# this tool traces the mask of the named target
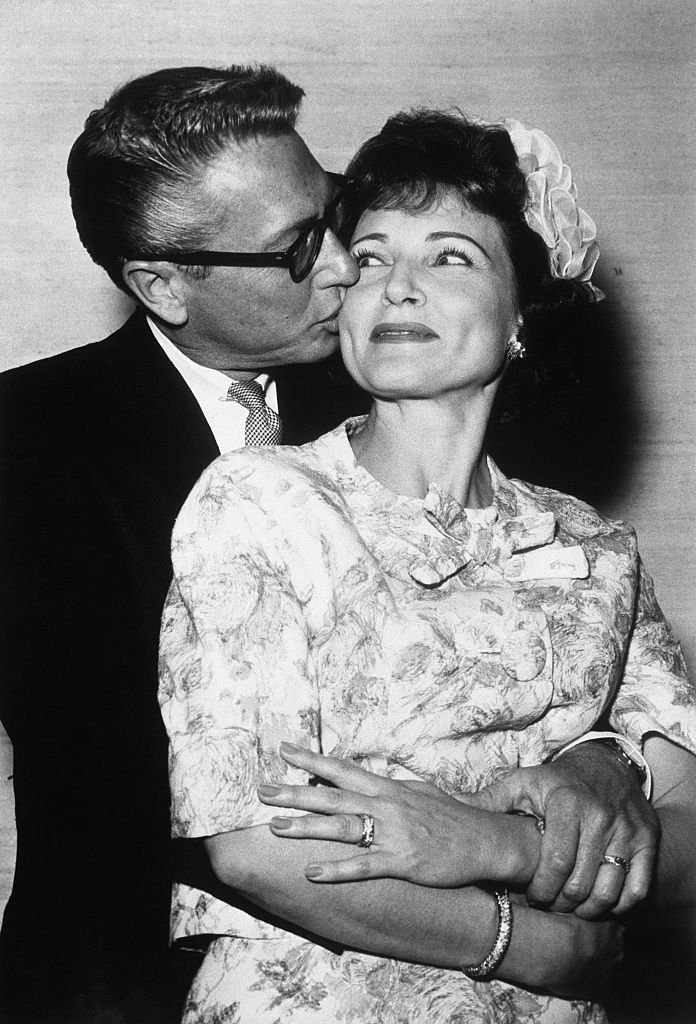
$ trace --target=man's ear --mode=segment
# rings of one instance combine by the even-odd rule
[[[187,292],[182,271],[170,262],[156,261],[130,260],[123,265],[122,272],[124,283],[137,299],[156,317],[173,326],[180,326],[186,323],[188,319]]]

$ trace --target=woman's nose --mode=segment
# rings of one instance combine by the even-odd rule
[[[385,280],[382,301],[386,306],[393,305],[398,305],[406,303],[410,305],[423,305],[426,300],[425,294],[417,279],[417,275],[412,267],[404,261],[399,261],[392,266]]]

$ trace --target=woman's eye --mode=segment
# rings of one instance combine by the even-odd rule
[[[383,260],[371,251],[359,249],[352,254],[357,263],[359,269],[367,267],[383,266]]]
[[[435,262],[435,266],[473,266],[473,261],[469,254],[461,249],[453,248],[448,248],[441,251],[436,258]]]

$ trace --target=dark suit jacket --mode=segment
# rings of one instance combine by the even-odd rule
[[[0,942],[0,1017],[3,1021],[148,1024],[174,1018],[166,997],[179,998],[176,980],[167,977],[168,906],[170,892],[167,745],[156,697],[159,618],[170,576],[169,537],[175,516],[200,472],[219,452],[193,396],[152,336],[139,312],[107,340],[0,375],[2,494],[0,529],[0,713],[13,744],[18,846],[13,893],[5,913]],[[307,366],[278,372],[278,398],[289,444],[311,439],[357,410],[355,392],[328,382],[326,366]]]

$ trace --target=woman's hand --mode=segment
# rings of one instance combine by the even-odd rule
[[[470,807],[431,784],[419,781],[386,779],[364,770],[349,761],[325,756],[282,743],[281,753],[285,761],[333,784],[335,788],[323,786],[260,786],[259,796],[263,803],[309,811],[307,817],[273,818],[269,827],[276,836],[297,839],[322,839],[358,845],[362,836],[362,814],[369,814],[374,818],[374,839],[370,847],[348,859],[307,865],[306,876],[314,882],[342,882],[381,877],[401,878],[424,886],[459,887],[484,880],[526,883],[538,858],[540,837],[532,821]]]

